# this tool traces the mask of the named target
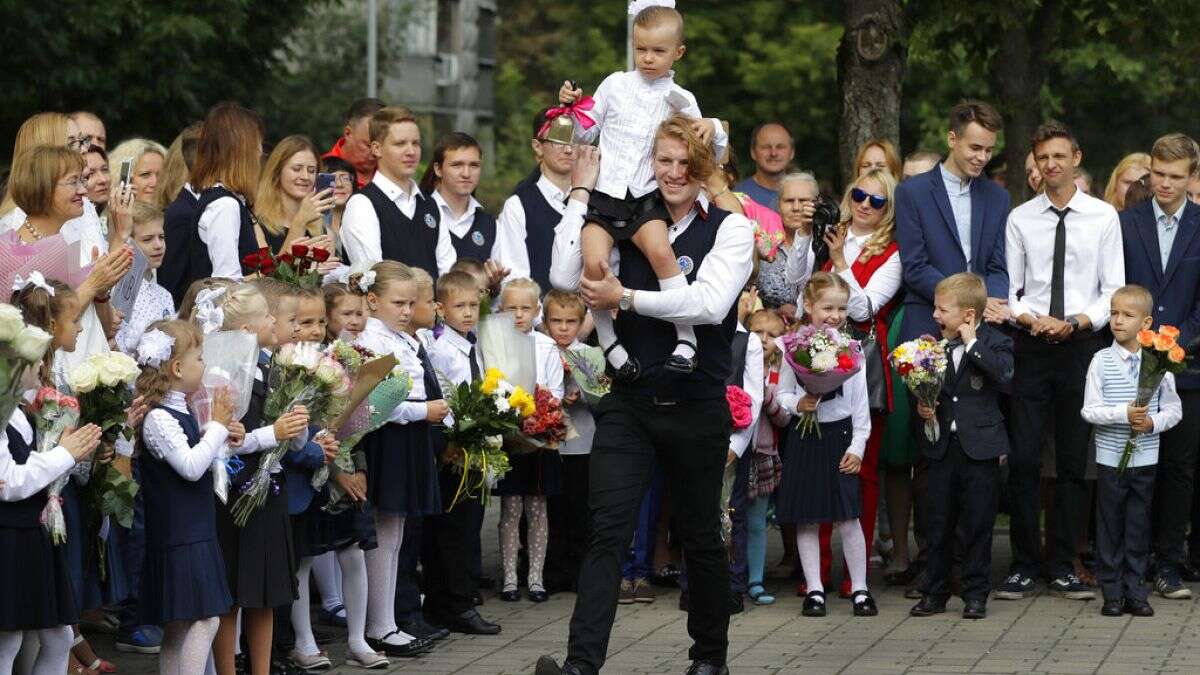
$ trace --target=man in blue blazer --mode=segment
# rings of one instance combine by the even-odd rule
[[[1200,207],[1188,201],[1187,186],[1200,164],[1200,152],[1195,141],[1182,134],[1169,134],[1157,140],[1153,147],[1150,180],[1155,197],[1119,213],[1124,248],[1126,283],[1141,285],[1149,290],[1154,298],[1153,315],[1155,327],[1166,324],[1180,328],[1178,343],[1187,347],[1200,336],[1200,235]],[[1180,374],[1176,381],[1184,412],[1182,423],[1162,435],[1154,498],[1153,545],[1157,563],[1155,589],[1166,599],[1190,599],[1191,591],[1183,584],[1184,544],[1193,502],[1194,476],[1200,444],[1200,375]]]
[[[1002,127],[1002,118],[994,108],[983,102],[968,100],[959,103],[950,111],[947,141],[950,150],[946,161],[928,172],[903,181],[896,191],[896,230],[906,291],[901,340],[909,340],[924,334],[938,335],[938,328],[933,319],[933,298],[935,286],[943,279],[958,272],[974,272],[985,279],[988,297],[984,320],[998,325],[1010,317],[1007,305],[1009,286],[1005,254],[1005,228],[1010,202],[1005,190],[982,175],[995,147],[997,135]]]

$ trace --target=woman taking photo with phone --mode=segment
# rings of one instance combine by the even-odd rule
[[[277,253],[285,250],[297,241],[314,238],[307,244],[321,246],[332,253],[332,239],[324,236],[324,215],[334,207],[333,188],[325,188],[319,191],[314,190],[318,173],[318,154],[310,139],[301,135],[293,135],[283,139],[277,144],[265,163],[255,194],[255,213],[263,229],[266,240],[273,252]]]

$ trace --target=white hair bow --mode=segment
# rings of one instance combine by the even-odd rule
[[[51,296],[55,296],[55,289],[49,285],[40,271],[32,271],[27,278],[23,278],[19,275],[15,276],[13,282],[11,291],[18,292],[31,285],[45,290]]]
[[[675,0],[632,0],[629,4],[628,12],[630,16],[635,16],[645,9],[652,7],[658,6],[671,8],[675,8]]]
[[[137,360],[139,364],[151,366],[157,368],[170,359],[175,342],[175,339],[159,329],[154,329],[144,334],[137,345]]]
[[[221,329],[224,323],[224,313],[222,308],[213,302],[225,294],[225,288],[213,288],[200,291],[197,295],[195,307],[195,318],[203,334],[207,335]]]
[[[369,270],[362,273],[357,283],[358,289],[363,293],[368,293],[375,282],[376,278],[376,272],[373,270]]]

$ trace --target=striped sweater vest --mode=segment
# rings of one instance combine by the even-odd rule
[[[1135,377],[1131,377],[1126,363],[1111,346],[1098,353],[1097,357],[1101,360],[1103,377],[1102,398],[1105,404],[1113,406],[1126,405],[1137,397],[1137,382]],[[1128,423],[1111,425],[1095,425],[1096,460],[1098,464],[1113,467],[1118,466],[1121,454],[1130,436],[1131,428]],[[1157,464],[1160,433],[1138,435],[1136,439],[1137,446],[1129,463],[1130,467],[1150,466]],[[1151,414],[1158,412],[1160,395],[1157,390],[1148,405]]]

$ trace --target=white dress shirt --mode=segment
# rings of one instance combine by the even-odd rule
[[[597,123],[585,131],[581,125],[576,124],[576,139],[584,143],[593,143],[599,135],[601,159],[600,173],[596,189],[617,199],[624,199],[628,190],[635,197],[640,197],[656,189],[651,157],[654,137],[660,124],[674,113],[679,112],[694,118],[702,118],[694,94],[673,82],[674,70],[656,80],[648,81],[637,70],[611,73],[594,92],[595,107],[588,113]],[[713,143],[716,157],[720,157],[728,143],[728,137],[720,123],[712,119],[714,127]]]
[[[198,221],[197,229],[199,237],[206,245],[212,268],[211,276],[236,280],[242,280],[241,256],[239,254],[239,242],[241,230],[241,217],[242,197],[238,195],[219,198],[208,204]]]
[[[976,343],[977,337],[964,344],[956,344],[950,351],[950,355],[956,374],[960,370],[963,357]],[[950,428],[951,432],[957,432],[957,420],[951,420]]]
[[[379,216],[369,198],[361,193],[355,193],[347,202],[343,216],[339,238],[351,263],[358,265],[374,264],[383,260]],[[424,198],[417,184],[411,180],[407,192],[380,171],[376,171],[371,182],[391,200],[406,218],[412,219],[416,212],[418,198]],[[435,252],[439,274],[445,274],[458,259],[444,221],[439,230]]]
[[[459,384],[472,381],[471,367],[469,357],[471,349],[474,345],[466,338],[447,325],[443,332],[428,350],[430,361],[437,372],[439,381],[446,390]],[[485,370],[482,360],[482,354],[476,349],[475,359],[478,372],[481,376]]]
[[[754,242],[753,226],[743,215],[730,213],[722,223],[710,251],[705,255],[696,272],[695,281],[683,288],[664,291],[636,290],[633,303],[633,311],[644,316],[687,325],[717,324],[723,321],[741,292],[751,273]],[[550,274],[552,284],[557,288],[573,292],[577,290],[582,272],[582,256],[580,242],[586,205],[572,198],[556,231]],[[687,230],[702,209],[708,210],[708,201],[702,193],[688,214],[668,228],[668,238],[672,243]],[[614,246],[611,258],[613,274],[617,274],[619,260],[618,249]]]
[[[34,495],[71,470],[75,465],[75,460],[67,450],[60,445],[47,452],[32,451],[24,464],[17,464],[13,458],[8,445],[7,432],[0,434],[0,501],[13,502],[24,500]],[[19,406],[13,412],[8,422],[20,435],[25,442],[32,445],[36,442],[32,426]]]
[[[561,399],[564,394],[564,372],[562,360],[556,343],[547,335],[538,331],[532,331],[535,343],[536,373],[536,382],[539,387],[549,390],[554,397]]]
[[[455,215],[452,209],[439,190],[434,190],[433,198],[438,207],[441,226],[449,231],[449,233],[460,239],[464,237],[473,225],[476,212],[482,206],[472,195],[469,199],[468,206],[461,215]]]
[[[595,422],[591,409],[581,391],[579,397],[574,404],[563,406],[570,418],[578,436],[563,442],[558,450],[561,455],[586,455],[590,454],[595,432]],[[564,369],[564,392],[571,390],[578,390],[573,378],[566,378]],[[567,351],[577,352],[586,349],[587,345],[577,340],[568,347]]]
[[[1064,271],[1064,309],[1066,317],[1082,314],[1089,316],[1094,331],[1104,327],[1109,317],[1111,295],[1125,281],[1122,238],[1118,217],[1114,207],[1077,189],[1069,202],[1066,218],[1066,253]],[[1037,317],[1048,314],[1051,296],[1055,236],[1058,218],[1047,195],[1042,193],[1012,210],[1008,218],[1006,235],[1007,265],[1010,282],[1009,305],[1015,317],[1027,314]]]
[[[872,234],[856,235],[848,231],[845,239],[844,256],[849,266],[846,270],[836,273],[849,284],[851,292],[847,308],[850,319],[861,322],[869,319],[893,298],[899,290],[903,281],[903,272],[898,250],[892,253],[882,265],[876,269],[864,288],[853,275],[853,266]],[[803,306],[803,289],[811,275],[815,256],[811,247],[811,236],[797,233],[793,242],[793,249],[787,263],[786,280],[789,284],[796,284],[800,290],[795,302],[798,308]]]
[[[514,194],[506,200],[497,221],[496,241],[492,253],[492,258],[511,270],[510,278],[527,278],[531,276],[529,257],[526,243],[527,227],[524,208],[519,197]],[[543,174],[535,184],[549,205],[561,215],[566,211],[566,195]]]
[[[156,283],[153,278],[143,279],[131,315],[123,320],[115,337],[115,343],[120,351],[132,355],[136,351],[137,345],[146,328],[155,321],[174,318],[176,313],[173,298],[167,290]]]
[[[393,412],[388,421],[401,424],[423,421],[427,416],[427,395],[424,380],[424,370],[418,354],[421,344],[416,338],[403,333],[394,332],[378,319],[368,318],[364,329],[355,342],[355,344],[365,347],[379,356],[390,354],[396,358],[398,363],[408,374],[413,382],[406,401],[400,404]]]
[[[155,408],[147,412],[143,426],[143,435],[146,449],[156,458],[166,462],[186,481],[197,481],[209,470],[215,460],[223,454],[228,431],[225,426],[213,420],[206,424],[199,442],[195,446],[191,446],[184,430],[176,418],[164,410]],[[160,404],[180,413],[189,414],[184,393],[170,390]]]
[[[1100,358],[1093,358],[1089,366],[1085,383],[1085,394],[1081,415],[1088,423],[1096,425],[1118,425],[1129,424],[1127,407],[1133,402],[1119,405],[1106,405],[1103,395],[1104,375],[1104,364]],[[1148,414],[1153,426],[1152,434],[1156,434],[1173,427],[1181,421],[1183,416],[1181,400],[1177,392],[1173,373],[1165,373],[1159,391],[1159,410]],[[1141,350],[1131,353],[1114,341],[1110,347],[1123,364],[1129,364],[1130,360],[1136,356],[1140,358]]]
[[[746,428],[732,431],[730,442],[730,448],[738,457],[742,457],[755,435],[761,412],[764,390],[764,375],[762,342],[755,334],[749,334],[743,374],[743,388],[751,400],[751,422]],[[736,332],[748,332],[739,321]]]
[[[851,417],[853,430],[852,439],[846,451],[862,459],[865,451],[865,446],[871,432],[871,424],[865,367],[850,377],[842,386],[842,394],[826,401],[821,401],[817,407],[817,420],[821,423],[834,422]],[[793,370],[786,366],[781,368],[779,382],[776,391],[776,399],[782,409],[794,418],[798,416],[797,406],[801,398],[807,393],[797,379]]]
[[[971,179],[962,179],[947,169],[946,163],[942,162],[938,165],[946,190],[948,199],[954,218],[960,244],[967,264],[967,268],[970,269],[971,252],[971,215],[972,211],[971,188]]]

